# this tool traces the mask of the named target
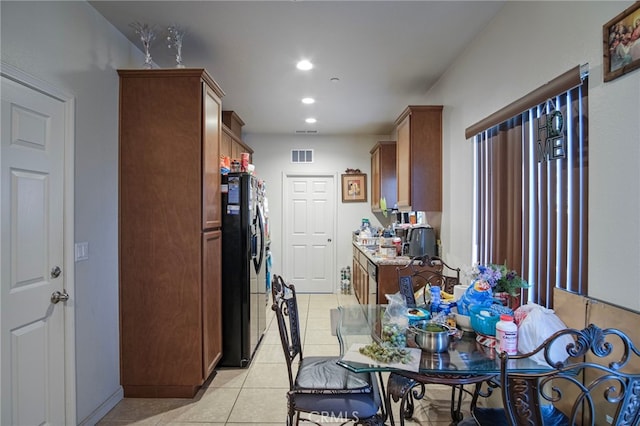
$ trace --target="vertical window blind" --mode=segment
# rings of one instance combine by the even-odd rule
[[[564,83],[551,82],[516,103],[516,108],[527,107],[505,119],[503,110],[487,118],[494,119],[502,114],[501,121],[488,127],[478,124],[474,140],[474,230],[475,240],[473,257],[479,263],[504,263],[521,274],[532,286],[523,293],[523,298],[548,307],[553,307],[553,287],[559,287],[578,294],[586,294],[587,288],[588,171],[588,125],[587,93],[588,83],[584,69],[577,68],[559,77]],[[551,95],[548,90],[554,85],[555,94]]]

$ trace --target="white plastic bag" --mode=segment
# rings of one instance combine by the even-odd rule
[[[408,326],[407,305],[404,296],[399,293],[390,295],[388,294],[385,295],[388,301],[388,304],[382,320],[382,341],[397,347],[406,347],[406,333]]]
[[[527,353],[535,349],[554,333],[567,328],[565,324],[553,311],[535,303],[529,303],[526,305],[522,306],[516,310],[515,316],[521,318],[518,330],[518,351],[521,353]],[[567,345],[575,341],[568,335],[560,337],[553,342],[549,350],[550,359],[553,362],[565,361],[568,357],[566,349]],[[548,365],[544,356],[544,349],[530,358],[540,365]]]

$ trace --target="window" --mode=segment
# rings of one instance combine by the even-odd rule
[[[549,307],[553,307],[553,288],[558,287],[580,294],[587,294],[587,254],[588,136],[587,81],[585,71],[578,68],[573,70],[573,79],[553,95],[549,93],[551,82],[529,95],[526,109],[521,108],[522,100],[511,105],[518,104],[521,112],[511,113],[509,118],[496,122],[494,114],[492,123],[474,135],[474,247],[473,258],[480,263],[504,263],[521,274],[531,285],[522,298]]]

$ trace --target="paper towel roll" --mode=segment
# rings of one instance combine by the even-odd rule
[[[461,296],[462,296],[469,286],[470,285],[456,285],[455,284],[453,293],[454,297],[454,300],[458,301]]]

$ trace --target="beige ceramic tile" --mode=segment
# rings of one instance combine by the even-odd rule
[[[251,364],[264,363],[271,363],[269,364],[278,363],[285,364],[285,355],[281,344],[261,344],[256,354],[255,354]]]
[[[213,378],[208,382],[208,387],[222,387],[241,388],[247,376],[248,372],[248,368],[222,368],[216,370]]]
[[[310,330],[327,330],[327,331],[331,329],[331,322],[328,314],[321,317],[310,317],[307,322],[307,329]]]
[[[316,345],[339,345],[338,337],[334,335],[326,328],[324,329],[307,329],[304,339],[304,343],[310,343]]]
[[[267,392],[263,389],[257,389],[243,388],[240,393],[228,421],[233,422],[258,423],[260,424],[271,423],[276,423],[285,424],[287,411],[287,403],[286,394],[289,389],[271,389]]]
[[[158,399],[150,398],[125,398],[116,405],[102,420],[106,425],[108,421],[116,421],[139,422],[139,424],[154,424],[159,421],[162,416],[167,413],[179,408],[190,404],[194,400],[188,399],[184,399],[162,398]]]
[[[358,305],[359,303],[355,296],[353,295],[345,295],[339,294],[338,297],[338,305],[343,306],[354,305]]]
[[[257,363],[252,365],[242,388],[259,388],[263,389],[270,388],[278,388],[289,389],[289,384],[287,368],[285,363],[275,364]]]
[[[158,424],[158,420],[154,418],[140,420],[138,421],[123,420],[115,419],[111,420],[104,418],[98,421],[97,425],[102,426],[120,426],[124,425],[145,426],[156,425]]]
[[[303,350],[304,356],[340,356],[340,349],[339,345],[336,341],[334,344],[327,345],[305,344]]]
[[[329,309],[335,308],[340,305],[337,299],[332,299],[334,300],[329,300],[317,302],[315,301],[310,302],[308,309],[309,312],[324,312]]]
[[[337,309],[338,305],[337,303],[333,303],[324,305],[308,309],[308,318],[316,319],[321,318],[330,318],[330,309]]]
[[[274,328],[276,329],[269,329],[264,335],[261,344],[281,344],[280,335],[277,327]]]
[[[208,388],[199,399],[190,404],[172,411],[164,415],[160,420],[165,424],[170,424],[176,422],[188,423],[189,422],[203,422],[218,423],[227,421],[239,395],[242,389],[236,388]]]
[[[208,422],[172,422],[174,421],[166,423],[162,422],[158,423],[158,426],[197,426],[223,426],[229,423],[215,422],[216,423]]]

